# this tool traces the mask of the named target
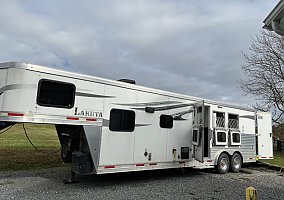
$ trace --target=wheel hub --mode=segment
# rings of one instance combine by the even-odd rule
[[[235,157],[233,161],[233,164],[236,169],[239,169],[241,164],[240,165],[241,162],[239,158],[240,157]]]
[[[220,166],[222,170],[226,171],[228,167],[228,160],[226,158],[222,158],[220,162]]]

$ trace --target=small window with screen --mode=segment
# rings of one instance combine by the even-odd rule
[[[194,145],[199,145],[198,139],[199,137],[199,130],[197,129],[193,129],[193,140],[192,140]]]
[[[214,112],[215,123],[214,123],[216,127],[220,128],[224,128],[225,126],[225,113],[221,112]]]
[[[41,106],[51,107],[64,108],[73,108],[75,99],[75,92],[76,88],[74,84],[50,80],[43,79],[39,81],[39,82],[37,98],[37,104]]]
[[[228,128],[233,129],[239,129],[239,116],[234,114],[228,114]]]
[[[230,132],[231,140],[231,145],[241,145],[241,136],[240,132],[236,131],[232,131]]]
[[[227,132],[222,130],[216,130],[215,133],[215,145],[227,145]]]
[[[226,133],[224,132],[217,132],[217,141],[220,142],[226,142]]]
[[[122,132],[133,132],[135,128],[135,112],[130,110],[112,109],[110,112],[110,119],[109,128],[111,131]]]
[[[160,118],[160,127],[162,128],[166,128],[170,129],[173,128],[173,117],[169,115],[161,115]]]

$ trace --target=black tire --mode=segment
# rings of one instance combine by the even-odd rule
[[[230,167],[230,160],[227,154],[223,153],[219,156],[218,161],[218,162],[216,166],[216,169],[218,173],[223,174],[227,173]]]
[[[242,159],[239,153],[234,153],[232,157],[231,156],[230,167],[231,171],[237,173],[241,170],[242,163]]]

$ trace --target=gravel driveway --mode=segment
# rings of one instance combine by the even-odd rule
[[[256,187],[259,199],[284,199],[284,178],[282,173],[261,168],[246,168],[242,173],[230,173],[223,175],[215,174],[213,170],[201,170],[189,169],[182,173],[176,170],[165,170],[142,172],[127,173],[103,175],[87,176],[83,176],[79,177],[80,182],[76,184],[63,184],[62,180],[68,176],[68,170],[59,168],[34,171],[0,172],[0,199],[81,199],[159,199],[231,199],[245,199],[245,189],[250,186]]]

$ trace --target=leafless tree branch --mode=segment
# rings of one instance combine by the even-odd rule
[[[271,111],[273,114],[273,121],[276,123],[284,123],[284,38],[272,32],[266,31],[262,31],[260,34],[252,38],[251,45],[247,54],[243,53],[245,64],[241,66],[243,71],[246,76],[246,80],[241,80],[241,87],[245,94],[252,96],[258,101],[253,107],[261,111]]]

